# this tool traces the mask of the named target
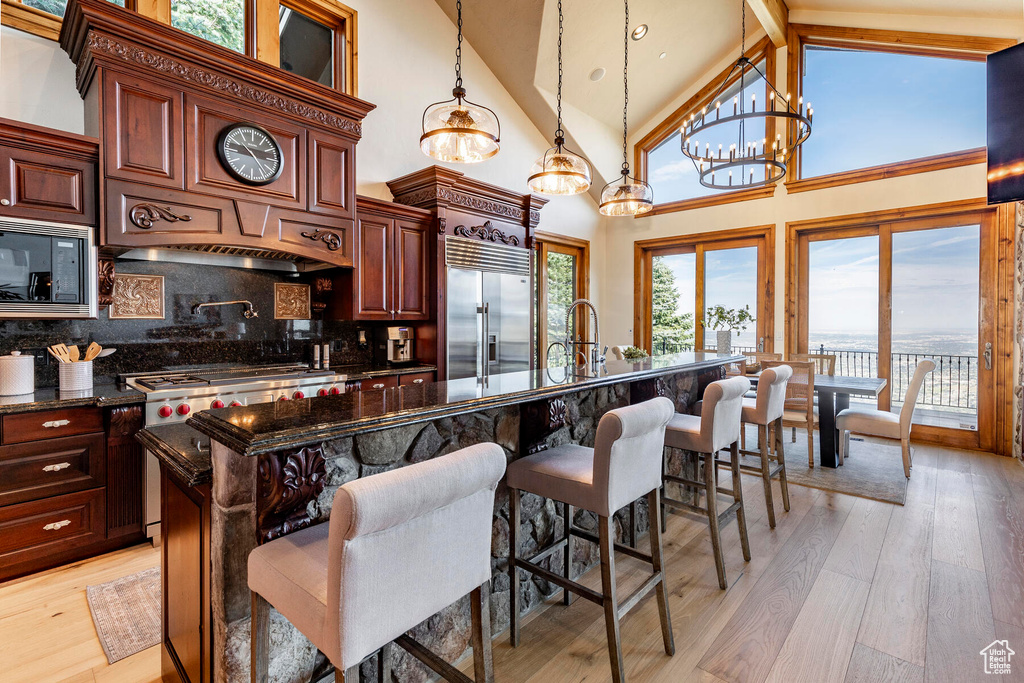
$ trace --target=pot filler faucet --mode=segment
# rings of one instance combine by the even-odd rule
[[[258,317],[258,313],[251,302],[247,300],[237,300],[233,301],[211,302],[195,304],[191,309],[192,315],[197,315],[203,307],[220,306],[238,304],[246,306],[243,312],[244,317],[248,319]]]
[[[551,349],[556,346],[562,346],[566,354],[569,365],[577,365],[576,361],[582,355],[583,363],[578,365],[585,367],[589,365],[595,370],[606,361],[607,346],[602,350],[600,338],[598,314],[594,305],[587,299],[577,299],[568,307],[565,320],[566,332],[565,342],[554,342],[549,345],[545,355],[550,356]],[[594,323],[595,333],[595,342],[584,342],[578,334],[576,340],[572,339],[571,322],[575,309],[580,306],[585,306],[590,309]],[[593,346],[588,356],[586,346]]]

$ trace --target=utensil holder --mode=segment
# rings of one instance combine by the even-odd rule
[[[81,361],[72,363],[63,363],[59,364],[59,387],[61,392],[78,391],[91,391],[93,387],[93,361]]]

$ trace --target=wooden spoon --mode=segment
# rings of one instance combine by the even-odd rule
[[[73,345],[69,347],[69,355],[71,362],[78,362],[80,358],[80,353],[79,349],[77,345]]]
[[[97,357],[102,350],[101,346],[95,342],[91,342],[87,349],[84,360],[87,362],[91,361]]]

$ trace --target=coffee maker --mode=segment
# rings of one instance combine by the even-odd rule
[[[412,362],[414,358],[414,330],[410,327],[389,326],[375,329],[374,360],[376,364],[399,364]]]

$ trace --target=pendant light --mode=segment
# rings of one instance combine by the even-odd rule
[[[457,0],[458,45],[456,51],[456,81],[452,99],[428,105],[422,116],[422,134],[420,140],[421,150],[429,156],[440,161],[455,163],[477,163],[490,158],[498,153],[500,146],[500,124],[494,110],[466,100],[466,91],[462,84],[461,67],[462,31],[462,1]]]
[[[599,211],[604,216],[635,216],[645,214],[653,209],[653,190],[649,184],[630,175],[627,146],[628,132],[627,118],[628,110],[628,53],[630,33],[629,26],[628,0],[624,0],[625,13],[624,62],[623,152],[623,161],[620,173],[621,179],[610,182],[602,189]]]
[[[562,88],[562,46],[563,24],[562,1],[558,1],[558,66],[557,111],[558,121],[554,139],[554,146],[546,151],[534,164],[528,179],[528,184],[532,192],[549,195],[573,195],[583,193],[590,188],[592,174],[590,164],[582,157],[565,146],[562,118],[561,96]]]

